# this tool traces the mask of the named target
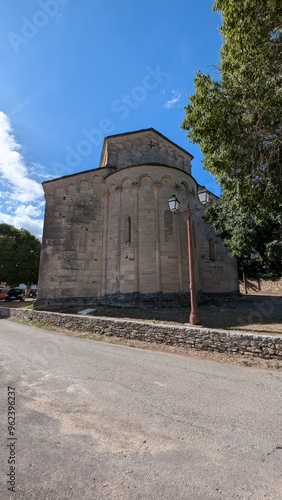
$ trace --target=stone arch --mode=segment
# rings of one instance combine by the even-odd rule
[[[73,184],[68,184],[67,187],[67,193],[68,195],[72,195],[77,194],[77,186]]]
[[[171,148],[168,152],[169,158],[175,160],[176,160],[176,158],[175,151],[172,149]]]
[[[86,180],[82,180],[80,183],[80,192],[85,192],[89,190],[89,182]]]
[[[183,187],[186,193],[188,194],[190,191],[190,186],[188,182],[186,181],[181,181],[181,188]]]
[[[134,146],[138,148],[139,147],[142,145],[142,141],[139,139],[135,139],[134,142]]]
[[[150,175],[146,173],[142,174],[139,178],[139,183],[140,187],[141,187],[147,184],[148,186],[148,180],[150,181],[151,187],[152,185],[154,180],[151,175]]]
[[[171,176],[167,175],[164,175],[161,179],[160,199],[160,201],[161,205],[167,208],[167,202],[170,197],[174,194],[174,181]]]
[[[169,175],[163,175],[161,179],[161,186],[159,195],[160,213],[160,217],[164,217],[163,216],[164,211],[168,208],[168,200],[173,194],[177,194],[174,191],[174,182],[173,178]]]
[[[107,191],[109,195],[113,194],[115,190],[116,186],[113,182],[112,184],[110,184]]]
[[[64,196],[65,195],[65,191],[64,189],[60,187],[56,187],[54,190],[54,197],[59,198]]]
[[[153,148],[152,147],[153,151],[158,150],[160,149],[160,145],[158,140],[154,139],[153,139],[149,137],[148,140],[149,142],[148,143],[149,145],[152,144]]]
[[[96,175],[95,174],[92,178],[91,184],[92,188],[94,188],[95,190],[96,187],[101,181],[100,177]]]
[[[181,168],[184,168],[184,160],[183,156],[178,156],[177,159],[177,166]]]
[[[180,187],[180,196],[181,200],[179,200],[185,203],[188,203],[189,199],[190,190],[189,185],[186,181],[182,181]]]
[[[132,210],[132,199],[131,195],[132,187],[132,180],[130,176],[126,176],[121,180],[120,184],[121,188],[121,205],[120,203],[121,216],[131,212]],[[124,224],[124,231],[126,227],[127,227],[125,223]]]
[[[122,188],[126,188],[131,187],[132,181],[132,180],[130,176],[127,176],[123,178],[122,179],[120,183],[120,184]]]
[[[171,175],[163,175],[161,178],[161,184],[162,186],[166,186],[170,184],[172,187],[174,183],[174,180]]]

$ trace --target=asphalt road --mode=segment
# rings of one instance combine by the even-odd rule
[[[0,320],[1,411],[0,416],[0,473],[1,499],[51,499],[115,499],[119,500],[152,499],[219,500],[223,499],[282,500],[282,373],[220,364],[177,355],[106,344],[69,337],[62,334],[26,326],[6,320]],[[8,426],[8,386],[13,399],[13,388],[16,394],[15,434],[10,436]],[[15,492],[7,490],[12,483],[14,471],[16,475]],[[13,458],[16,454],[15,471],[10,469]]]

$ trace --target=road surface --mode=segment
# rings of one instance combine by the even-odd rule
[[[280,371],[267,371],[228,365],[171,354],[83,340],[1,319],[0,324],[1,407],[0,422],[0,472],[1,500],[12,499],[59,499],[172,500],[176,499],[195,500],[278,500],[282,499],[282,376]],[[13,397],[15,401],[16,418],[13,422]],[[10,410],[10,426],[8,430],[8,395]],[[9,490],[15,480],[15,491]]]

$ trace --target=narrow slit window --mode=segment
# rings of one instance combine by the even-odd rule
[[[168,242],[172,240],[173,234],[173,221],[172,217],[173,217],[172,213],[170,210],[166,210],[164,213],[164,238],[165,242]]]
[[[209,256],[211,261],[215,261],[215,248],[214,241],[211,237],[209,240]]]
[[[87,251],[88,233],[88,228],[84,227],[82,227],[80,228],[79,241],[79,252],[86,253]]]
[[[126,243],[130,243],[131,241],[131,217],[128,215],[126,215],[124,221],[124,242]]]

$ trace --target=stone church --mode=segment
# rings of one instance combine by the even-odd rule
[[[175,215],[169,210],[168,200],[174,193],[179,200],[181,213],[189,206],[198,209],[191,218],[193,241],[196,289],[199,295],[238,292],[237,263],[229,257],[227,249],[202,218],[203,212],[197,193],[200,187],[191,173],[192,155],[150,127],[143,130],[110,136],[105,138],[98,168],[43,182],[46,204],[37,300],[35,306],[38,310],[76,304],[83,306],[97,303],[127,305],[170,305],[189,303],[189,286],[186,214]],[[211,204],[218,198],[211,194]]]

